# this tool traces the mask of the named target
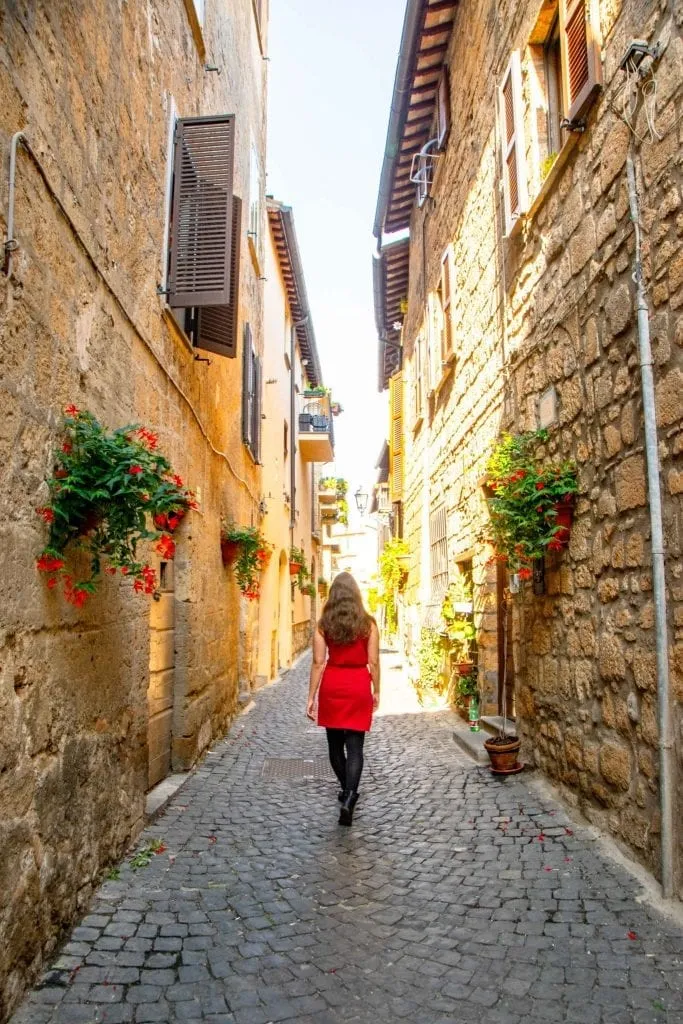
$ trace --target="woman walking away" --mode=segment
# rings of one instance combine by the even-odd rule
[[[307,716],[315,721],[314,709],[315,699],[318,694],[318,724],[326,728],[331,765],[342,787],[339,797],[341,804],[339,825],[351,826],[363,764],[363,749],[365,734],[371,727],[373,710],[377,710],[380,693],[379,634],[376,622],[365,610],[358,585],[349,573],[344,572],[335,577],[313,639],[313,653],[307,709]]]

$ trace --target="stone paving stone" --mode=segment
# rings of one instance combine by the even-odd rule
[[[610,1024],[683,1024],[683,941],[679,930],[638,901],[639,885],[622,869],[600,857],[595,840],[558,805],[532,791],[523,775],[500,781],[467,760],[451,740],[451,713],[393,713],[391,687],[399,677],[389,672],[384,688],[387,702],[366,744],[366,772],[352,829],[339,829],[336,781],[263,780],[264,759],[324,756],[325,736],[304,718],[308,666],[304,661],[279,684],[259,692],[254,710],[235,723],[228,738],[212,750],[161,816],[141,835],[140,844],[161,838],[167,850],[136,872],[124,861],[119,879],[105,882],[52,965],[12,1019],[12,1024],[133,1024],[198,1021],[214,1024],[495,1024]]]

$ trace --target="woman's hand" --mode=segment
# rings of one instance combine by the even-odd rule
[[[306,712],[307,717],[313,721],[315,721],[314,707],[315,703],[315,698],[311,698],[308,700]]]
[[[373,711],[377,711],[379,706],[380,700],[380,696],[378,692],[373,692]]]

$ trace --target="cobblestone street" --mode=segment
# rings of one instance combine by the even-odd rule
[[[639,885],[623,869],[602,859],[592,836],[520,776],[500,782],[468,760],[453,743],[451,712],[418,713],[392,655],[384,655],[383,708],[367,744],[366,768],[353,828],[338,828],[337,786],[324,761],[324,734],[303,717],[309,660],[255,697],[255,706],[235,723],[229,738],[212,751],[165,811],[142,835],[137,851],[160,839],[165,848],[135,871],[126,860],[117,879],[102,884],[90,910],[53,965],[13,1019],[13,1024],[179,1021],[252,1024],[293,1020],[302,1024],[491,1022],[551,1021],[680,1024],[683,1020],[683,940],[678,928],[638,901]],[[306,765],[274,762],[270,759],[306,759]]]

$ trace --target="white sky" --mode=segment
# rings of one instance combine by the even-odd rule
[[[347,0],[342,4],[316,0],[271,0],[269,38],[269,115],[267,192],[292,207],[324,379],[345,410],[335,422],[336,458],[334,473],[349,480],[350,506],[355,509],[352,494],[361,483],[367,489],[377,476],[374,467],[388,428],[388,397],[377,392],[377,337],[374,322],[371,261],[374,244],[372,232],[405,0]]]

